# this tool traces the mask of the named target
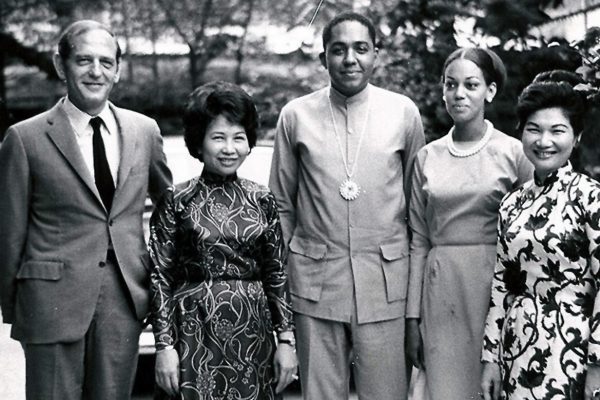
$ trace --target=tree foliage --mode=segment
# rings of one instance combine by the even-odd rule
[[[273,124],[281,107],[290,99],[325,84],[327,76],[320,66],[315,53],[299,51],[286,55],[269,54],[263,42],[248,33],[252,27],[268,25],[282,26],[291,29],[308,25],[321,0],[0,0],[0,62],[33,64],[51,77],[55,75],[50,56],[60,31],[74,19],[93,18],[109,24],[124,43],[124,69],[121,73],[127,84],[119,85],[115,93],[125,106],[134,101],[138,109],[148,111],[148,107],[162,107],[175,114],[184,100],[184,93],[214,75],[205,76],[208,67],[214,60],[226,58],[238,63],[231,78],[257,96],[265,122]],[[353,9],[365,13],[374,21],[379,33],[380,61],[373,83],[406,94],[416,102],[421,112],[429,141],[444,134],[451,124],[442,102],[440,79],[442,66],[447,55],[457,47],[459,21],[472,21],[478,37],[496,37],[492,48],[503,58],[509,73],[508,86],[487,111],[487,116],[502,130],[512,134],[514,123],[514,104],[521,89],[540,71],[552,68],[574,69],[580,64],[576,53],[565,44],[549,48],[541,41],[541,48],[532,46],[531,28],[547,19],[544,8],[560,6],[563,0],[338,0],[324,0],[312,24],[315,32],[320,32],[326,23],[341,10]],[[176,38],[188,47],[187,60],[177,56],[158,55],[157,43],[167,38]],[[265,77],[256,68],[244,70],[242,66],[247,55],[251,55],[254,65],[262,59],[275,70],[278,61],[288,69]],[[153,49],[150,55],[132,54],[136,38],[149,40]],[[312,70],[310,74],[297,74],[295,68]],[[475,39],[471,45],[483,45]],[[0,78],[0,95],[3,86]]]
[[[512,134],[514,123],[514,105],[518,94],[527,82],[540,71],[549,68],[574,68],[577,62],[553,49],[533,49],[529,47],[531,27],[549,18],[541,11],[543,7],[560,5],[560,0],[525,0],[516,2],[511,0],[396,0],[394,6],[379,10],[379,21],[388,26],[390,33],[382,35],[381,67],[376,76],[376,82],[406,94],[416,102],[421,112],[428,141],[446,133],[451,124],[441,98],[441,70],[445,59],[457,46],[457,21],[471,19],[475,21],[476,34],[498,38],[499,44],[492,47],[505,61],[509,74],[508,86],[503,94],[497,98],[486,114],[500,128]]]

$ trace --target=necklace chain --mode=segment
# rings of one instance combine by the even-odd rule
[[[460,149],[456,147],[454,143],[453,138],[454,127],[453,126],[448,134],[447,142],[447,146],[449,151],[453,156],[463,158],[471,156],[478,153],[483,149],[490,139],[492,135],[493,131],[493,124],[487,120],[485,120],[486,130],[483,136],[473,147],[466,149]]]
[[[338,146],[342,159],[347,177],[350,178],[355,174],[359,153],[361,148],[369,117],[370,111],[370,95],[367,101],[367,110],[362,130],[360,134],[359,141],[353,161],[352,166],[352,171],[349,170],[349,160],[346,159],[338,132],[334,114],[333,109],[332,103],[330,98],[328,95],[328,100],[329,108],[334,130],[334,132]]]

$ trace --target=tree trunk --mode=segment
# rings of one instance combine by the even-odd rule
[[[199,83],[199,77],[200,77],[198,69],[195,48],[191,46],[190,47],[190,51],[188,56],[189,58],[189,65],[190,77],[191,87],[193,91]]]
[[[70,24],[75,20],[75,9],[77,6],[77,0],[55,0],[53,1],[49,1],[48,3],[52,8],[55,12],[57,16],[57,21],[60,26],[62,31]]]
[[[128,0],[121,0],[121,11],[123,19],[123,33],[125,40],[125,55],[127,59],[126,71],[127,79],[130,83],[134,83],[135,79],[134,72],[133,60],[131,52],[131,41],[130,12],[129,4]]]
[[[156,51],[156,47],[158,39],[158,34],[155,17],[156,7],[152,1],[148,15],[148,19],[150,27],[150,33],[152,45],[152,50],[151,61],[153,78],[154,86],[154,93],[156,101],[159,101],[161,98],[161,88],[159,70],[159,66],[158,64],[159,60],[158,55]]]
[[[202,55],[195,57],[195,62],[196,82],[195,80],[196,86],[204,82],[204,76],[209,62],[211,58],[207,57],[204,52]]]
[[[203,5],[200,26],[200,30],[196,33],[194,38],[195,42],[194,49],[200,44],[199,52],[194,52],[193,62],[191,68],[194,72],[192,79],[193,86],[194,88],[202,82],[208,61],[207,52],[208,47],[206,43],[207,39],[205,33],[212,10],[213,0],[205,0]],[[199,53],[199,57],[194,56]]]
[[[3,49],[0,49],[0,142],[4,139],[4,135],[7,128],[9,124],[8,117],[8,113],[6,93],[6,85],[4,69],[5,69],[5,53]],[[2,2],[0,2],[0,17],[2,19],[3,11]],[[3,29],[3,22],[0,18],[0,31]]]
[[[0,142],[3,140],[5,132],[9,125],[9,115],[7,105],[5,77],[4,68],[5,70],[5,56],[3,51],[0,51]]]
[[[248,10],[245,19],[243,23],[243,34],[241,38],[240,37],[240,42],[237,50],[236,55],[237,64],[234,76],[234,82],[238,84],[242,84],[242,67],[245,55],[244,53],[248,29],[254,10],[254,0],[248,0]]]

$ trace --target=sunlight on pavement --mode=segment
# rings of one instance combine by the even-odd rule
[[[0,399],[5,400],[21,400],[25,399],[25,366],[23,352],[20,343],[10,338],[10,325],[2,323],[2,319],[0,314],[0,359],[2,364],[0,366]]]

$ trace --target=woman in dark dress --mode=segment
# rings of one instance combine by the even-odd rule
[[[185,140],[190,154],[205,163],[201,175],[170,189],[154,211],[150,225],[150,251],[154,267],[151,277],[151,317],[157,348],[156,379],[163,397],[182,399],[274,399],[295,377],[297,364],[292,319],[283,252],[283,242],[275,199],[266,187],[237,176],[236,172],[256,142],[258,116],[252,99],[238,86],[224,82],[213,82],[196,89],[191,95],[184,114]]]

